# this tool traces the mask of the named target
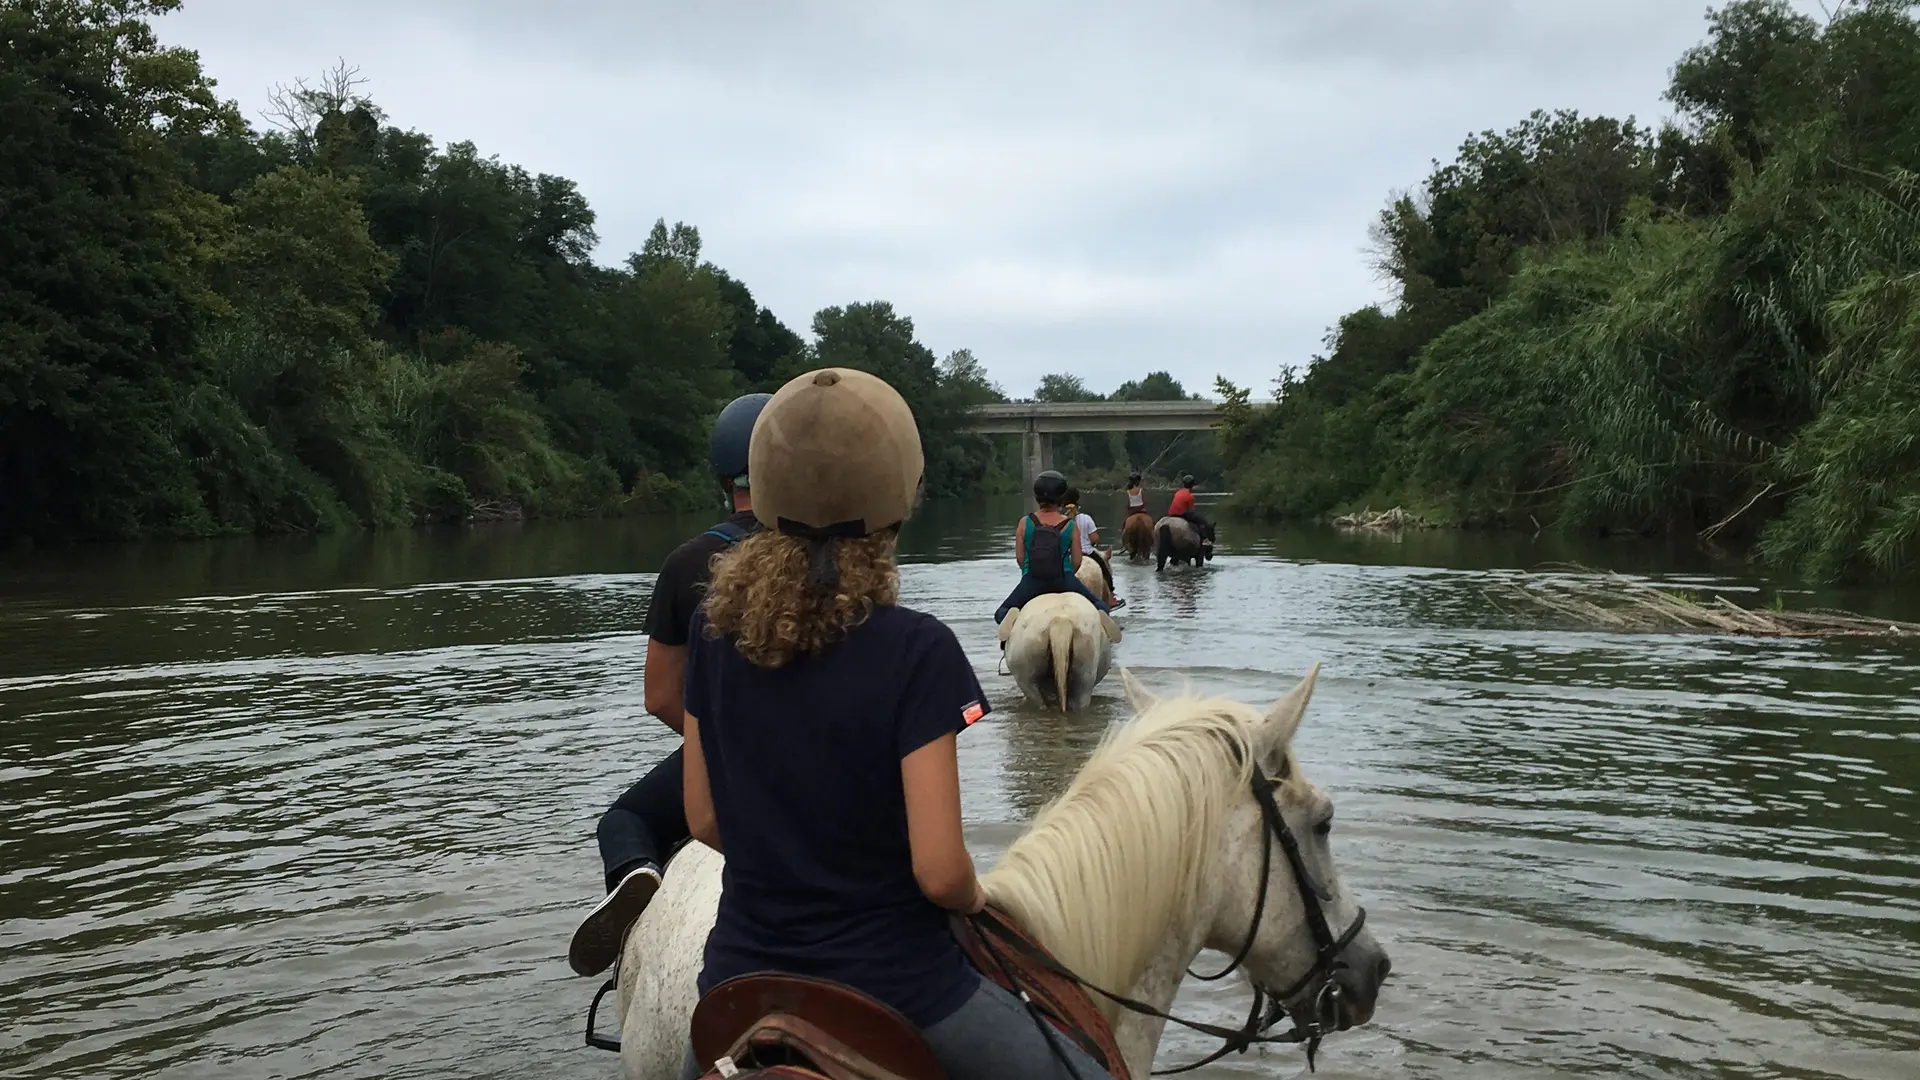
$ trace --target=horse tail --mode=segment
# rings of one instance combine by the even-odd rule
[[[1074,628],[1072,621],[1063,615],[1056,615],[1050,622],[1048,628],[1049,648],[1060,708],[1063,713],[1068,711],[1068,678],[1070,669]]]

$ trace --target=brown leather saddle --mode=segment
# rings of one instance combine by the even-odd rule
[[[691,1022],[693,1052],[706,1077],[787,1077],[823,1080],[945,1080],[945,1074],[916,1027],[900,1013],[851,987],[831,981],[777,973],[758,973],[735,977],[713,987],[697,1004]]]
[[[785,974],[759,973],[735,977],[712,988],[697,1004],[691,1023],[693,1052],[706,1078],[756,1077],[801,1080],[945,1080],[945,1074],[916,1027],[898,1012],[851,987],[829,981]],[[1130,1080],[1110,1027],[1081,985],[1061,972],[1046,951],[999,913],[990,913],[986,939],[966,919],[953,918],[954,937],[981,973],[1016,995],[1024,991],[1048,1022],[1078,1045],[1118,1080]]]

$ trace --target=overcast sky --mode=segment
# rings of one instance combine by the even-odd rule
[[[1704,35],[1706,3],[1689,0],[1278,0],[1058,3],[842,1],[774,3],[596,0],[189,0],[158,25],[165,41],[198,49],[206,69],[256,122],[272,84],[317,75],[341,59],[358,67],[392,122],[578,182],[597,212],[603,263],[638,249],[655,218],[696,224],[711,258],[803,335],[821,306],[890,299],[938,354],[970,347],[1007,392],[1027,396],[1044,372],[1071,372],[1099,391],[1162,368],[1205,393],[1218,373],[1265,394],[1281,366],[1306,363],[1340,314],[1386,297],[1365,253],[1367,226],[1392,192],[1414,186],[1471,131],[1508,127],[1536,107],[1660,119],[1670,114],[1661,97],[1673,61]]]

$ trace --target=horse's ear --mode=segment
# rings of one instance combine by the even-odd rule
[[[1316,681],[1320,665],[1316,662],[1298,684],[1268,710],[1265,718],[1266,732],[1269,748],[1280,749],[1289,745],[1302,719]]]
[[[1129,669],[1122,667],[1121,673],[1124,692],[1131,708],[1137,713],[1144,712],[1158,703],[1158,697],[1151,693],[1141,681],[1134,677]]]

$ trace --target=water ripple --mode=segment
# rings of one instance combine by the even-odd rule
[[[673,744],[640,703],[641,622],[652,578],[624,568],[654,564],[671,542],[622,524],[357,546],[304,572],[297,549],[268,547],[267,568],[197,554],[174,597],[141,578],[64,576],[0,610],[0,779],[9,797],[0,832],[0,1077],[493,1077],[557,1073],[612,1076],[612,1060],[578,1045],[589,983],[568,977],[561,951],[598,878],[591,829],[605,803]],[[1127,636],[1120,657],[1147,681],[1270,701],[1316,660],[1325,666],[1300,746],[1309,774],[1340,802],[1339,858],[1396,963],[1375,1025],[1328,1042],[1320,1061],[1325,1077],[1596,1076],[1912,1080],[1920,1059],[1920,657],[1882,643],[1796,642],[1584,631],[1488,607],[1485,571],[1412,545],[1312,554],[1277,532],[1225,555],[1204,572],[1117,566]],[[1109,682],[1084,717],[1027,710],[1000,676],[988,613],[1010,581],[995,529],[958,517],[908,545],[906,597],[954,625],[999,708],[962,744],[970,838],[989,859],[1064,782],[1124,706]],[[1189,985],[1182,1009],[1237,1024],[1245,988]],[[1298,1051],[1272,1049],[1221,1062],[1200,1075],[1299,1073]],[[1207,1040],[1171,1032],[1162,1063],[1201,1057]],[[1731,584],[1697,567],[1671,579]]]

